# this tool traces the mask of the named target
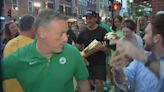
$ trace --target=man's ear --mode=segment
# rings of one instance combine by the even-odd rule
[[[153,38],[153,42],[155,43],[159,42],[162,38],[160,34],[156,34]]]
[[[38,36],[41,38],[45,38],[47,33],[46,34],[46,29],[43,27],[39,27],[38,30]]]

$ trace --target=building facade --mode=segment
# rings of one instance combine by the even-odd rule
[[[155,14],[159,11],[164,11],[164,0],[152,0],[151,5],[152,3],[152,14]]]
[[[99,16],[103,19],[101,20],[105,19],[105,18],[110,16],[111,15],[111,11],[109,11],[109,6],[111,6],[111,2],[108,0],[96,0],[96,10],[99,14]]]
[[[78,0],[78,12],[79,10],[78,15],[80,17],[82,17],[87,10],[95,10],[96,12],[96,4],[95,0]]]
[[[152,15],[156,14],[158,11],[164,11],[164,0],[134,0],[134,3],[139,3],[151,8],[152,9],[151,14]]]
[[[39,9],[45,8],[49,8],[54,9],[54,11],[58,12],[65,15],[69,17],[73,17],[82,16],[84,14],[86,10],[94,10],[98,12],[102,16],[107,16],[109,15],[108,8],[108,2],[109,0],[76,0],[4,0],[4,2],[3,15],[7,18],[14,18],[18,19],[21,16],[25,14],[29,14],[36,15],[38,13]]]

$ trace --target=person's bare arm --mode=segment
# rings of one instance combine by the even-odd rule
[[[77,48],[81,51],[84,49],[84,46],[77,43],[75,44]]]
[[[126,58],[127,57],[122,57],[120,53],[117,51],[116,52],[112,58],[112,68],[113,66],[112,70],[114,81],[116,85],[117,86],[121,89],[125,91],[127,91],[127,84],[125,79],[125,75],[123,71],[123,69],[126,65],[127,67],[128,61]]]
[[[78,83],[80,87],[80,92],[91,92],[90,89],[89,81],[87,80],[79,80]]]
[[[129,57],[130,58],[139,60],[144,63],[146,67],[148,67],[158,78],[160,74],[160,62],[156,60],[158,59],[154,60],[152,57],[154,56],[150,55],[150,56],[145,53],[143,49],[140,49],[134,46],[134,45],[127,41],[121,41],[117,42],[117,50],[120,52],[123,52],[121,53],[123,57],[124,55],[125,57],[125,55]]]

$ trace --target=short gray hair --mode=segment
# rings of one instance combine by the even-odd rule
[[[65,16],[58,13],[51,9],[44,9],[40,10],[36,19],[35,23],[34,27],[35,25],[35,31],[37,31],[39,27],[44,25],[44,26],[48,25],[51,21],[58,20],[67,20],[67,16],[66,18]]]

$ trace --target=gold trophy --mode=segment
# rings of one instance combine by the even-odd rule
[[[100,44],[102,44],[100,42],[95,39],[82,51],[81,50],[81,54],[83,57],[87,57],[92,54],[98,51],[95,47],[99,45]]]

